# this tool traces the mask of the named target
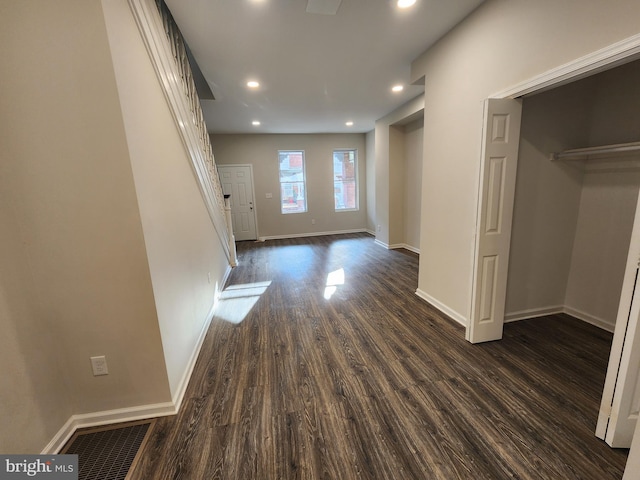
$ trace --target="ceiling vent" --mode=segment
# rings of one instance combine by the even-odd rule
[[[311,14],[336,15],[337,12],[341,4],[342,0],[308,0],[306,12]]]

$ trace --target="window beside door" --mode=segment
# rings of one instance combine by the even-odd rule
[[[281,198],[281,214],[298,213],[303,213],[307,211],[306,188],[304,151],[279,151],[279,171]]]
[[[357,170],[357,150],[353,149],[347,149],[343,150],[334,150],[333,155],[333,171],[334,193],[335,211],[343,211],[358,210],[358,193]]]

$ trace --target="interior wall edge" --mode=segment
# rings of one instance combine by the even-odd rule
[[[431,305],[442,313],[449,317],[454,321],[462,326],[466,328],[468,323],[468,318],[439,301],[424,291],[418,288],[415,292],[417,296]]]

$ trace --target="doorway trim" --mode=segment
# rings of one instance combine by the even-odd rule
[[[604,71],[640,58],[640,33],[581,57],[536,76],[523,82],[489,96],[489,98],[514,98],[536,93],[572,82],[599,72]]]
[[[522,82],[490,95],[489,99],[517,98],[551,89],[630,62],[634,60],[640,59],[640,33],[632,36],[588,54],[535,76]],[[476,226],[480,215],[481,201],[479,194],[481,192],[480,173],[483,167],[481,158],[478,170],[478,182],[475,208],[478,213],[476,219]],[[475,234],[471,256],[471,271],[475,271],[475,253],[479,239]],[[474,299],[470,298],[467,321],[463,323],[468,330],[472,321],[472,308]],[[474,274],[470,280],[470,292],[476,288]]]

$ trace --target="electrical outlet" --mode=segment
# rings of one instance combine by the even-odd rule
[[[266,197],[267,199],[271,199],[272,197],[272,193],[266,193]]]
[[[381,225],[378,225],[377,227],[377,231],[380,232],[381,232]]]
[[[94,376],[108,375],[108,369],[107,365],[106,356],[97,356],[95,357],[90,357],[93,373]]]
[[[311,222],[312,225],[315,225],[316,224],[316,220],[314,219],[312,219]]]

